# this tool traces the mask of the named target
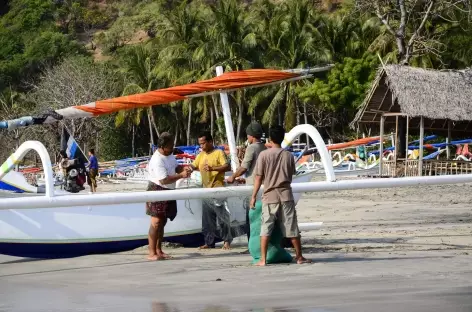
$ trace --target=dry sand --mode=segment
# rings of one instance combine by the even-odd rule
[[[246,249],[246,238],[242,237],[236,241],[232,251],[213,250],[204,252],[186,248],[166,248],[175,260],[151,263],[144,260],[146,248],[118,254],[86,256],[81,258],[38,261],[0,256],[0,311],[80,311],[216,311],[247,310],[257,308],[291,308],[295,311],[472,311],[472,233],[471,184],[312,193],[303,196],[297,207],[300,222],[323,221],[322,230],[302,233],[305,256],[314,260],[312,265],[272,265],[265,268],[255,268],[250,265],[251,256],[239,253]],[[120,186],[121,190],[144,189],[145,185]],[[117,187],[98,185],[101,190]]]

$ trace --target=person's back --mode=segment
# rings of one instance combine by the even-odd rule
[[[256,174],[250,206],[253,210],[256,204],[257,194],[261,186],[264,185],[264,189],[262,200],[261,231],[260,230],[261,242],[261,254],[260,261],[255,265],[266,266],[266,257],[269,240],[275,225],[279,226],[283,233],[285,238],[290,238],[296,251],[296,258],[298,264],[311,262],[302,256],[297,217],[293,195],[291,187],[292,177],[295,172],[295,164],[292,154],[281,147],[285,134],[285,129],[280,126],[275,126],[270,128],[269,133],[269,139],[273,147],[260,153],[256,166]]]
[[[291,153],[281,148],[273,147],[261,152],[258,158],[256,175],[258,171],[263,177],[262,184],[264,185],[264,189],[262,197],[264,203],[276,203],[289,201],[293,201],[293,195],[291,187],[292,179],[295,169],[295,165],[293,157]]]
[[[96,156],[93,154],[91,154],[89,158],[90,165],[90,169],[98,170],[98,162]]]

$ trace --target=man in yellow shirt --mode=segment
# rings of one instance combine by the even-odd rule
[[[202,150],[197,156],[191,167],[201,173],[203,187],[208,188],[220,187],[224,186],[225,172],[231,170],[229,162],[225,154],[222,150],[216,149],[213,144],[213,138],[209,132],[204,132],[198,136],[198,142]],[[202,199],[202,230],[205,240],[205,244],[199,248],[202,249],[215,248],[215,240],[217,228],[217,218],[221,228],[221,237],[224,242],[223,249],[230,249],[230,245],[232,240],[230,221],[230,215],[226,209],[226,200],[216,199]]]

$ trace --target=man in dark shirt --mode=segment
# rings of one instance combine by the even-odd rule
[[[98,173],[98,161],[95,155],[94,149],[90,149],[89,152],[89,163],[87,167],[88,167],[89,171],[89,184],[91,188],[92,193],[96,192],[97,185],[96,181],[96,177]]]
[[[247,140],[250,144],[247,148],[245,152],[244,158],[242,162],[240,167],[234,172],[232,176],[227,179],[227,183],[233,183],[236,179],[246,173],[246,185],[254,185],[254,170],[258,156],[264,150],[266,150],[265,144],[261,142],[261,138],[263,134],[263,129],[260,123],[256,122],[253,122],[246,128]],[[249,197],[245,200],[246,210],[246,227],[248,242],[250,238],[249,213],[249,202],[250,198]]]
[[[269,240],[275,225],[280,227],[285,238],[290,238],[296,251],[296,260],[298,264],[307,263],[312,262],[302,256],[297,217],[292,189],[291,188],[292,177],[295,171],[295,162],[292,154],[281,147],[285,134],[284,128],[280,126],[274,126],[269,131],[269,140],[272,145],[272,147],[260,153],[256,164],[254,186],[250,207],[254,209],[258,192],[262,184],[264,185],[262,200],[261,245],[261,260],[255,265],[262,266],[266,266],[266,258]]]

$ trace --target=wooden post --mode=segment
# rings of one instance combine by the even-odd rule
[[[379,158],[379,176],[381,177],[383,174],[383,145],[384,127],[385,118],[382,114],[380,121],[380,149]]]
[[[304,120],[305,124],[308,124],[307,111],[306,102],[303,103],[304,115]],[[310,148],[310,138],[308,134],[306,136],[307,147]]]
[[[424,118],[422,115],[420,118],[420,130],[419,149],[419,154],[418,171],[418,175],[421,176],[422,176],[423,161],[423,153],[424,135]]]
[[[408,143],[409,127],[409,117],[407,116],[405,116],[406,120],[406,136],[405,140],[406,140],[405,161],[405,174],[403,175],[407,176],[407,171],[408,151],[409,151],[408,147]]]
[[[396,120],[395,137],[395,154],[394,152],[395,168],[396,166],[397,159],[398,153],[398,145],[399,147],[398,140],[398,115],[395,116]]]
[[[406,132],[406,143],[407,141],[406,148],[406,158],[408,158],[408,153],[409,149],[408,148],[408,144],[409,128],[409,118],[410,117],[406,116],[406,127],[407,125]]]
[[[448,120],[447,125],[448,123],[448,133],[446,143],[449,144],[452,142],[451,136],[452,138],[451,132],[452,128],[452,124],[451,120]],[[450,158],[450,146],[448,145],[446,146],[447,160],[451,159]]]

